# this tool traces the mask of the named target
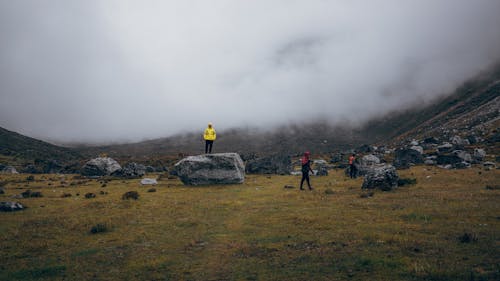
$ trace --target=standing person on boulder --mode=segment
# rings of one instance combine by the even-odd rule
[[[212,123],[208,123],[208,127],[206,128],[204,132],[205,148],[205,154],[213,152],[212,151],[213,142],[214,142],[216,138],[216,132],[212,125]]]
[[[351,179],[356,178],[356,168],[355,164],[356,158],[354,152],[349,158],[349,174]]]
[[[300,185],[300,190],[304,190],[303,187],[303,183],[305,179],[310,190],[314,189],[310,186],[309,171],[313,172],[311,168],[311,162],[309,158],[310,156],[310,152],[306,151],[301,159],[302,169],[301,168],[302,173],[302,177]]]

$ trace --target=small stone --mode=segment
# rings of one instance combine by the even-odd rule
[[[23,210],[26,208],[21,203],[17,202],[0,202],[0,211],[4,212],[8,212],[15,211]]]

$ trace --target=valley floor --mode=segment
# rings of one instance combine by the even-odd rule
[[[434,167],[417,166],[399,172],[401,178],[416,178],[417,184],[400,187],[394,192],[375,192],[372,197],[360,196],[362,179],[350,180],[340,171],[331,171],[327,177],[312,177],[313,191],[298,191],[300,177],[247,175],[245,183],[241,185],[186,187],[177,179],[161,179],[153,192],[147,192],[152,186],[141,186],[138,180],[89,180],[71,175],[34,175],[34,180],[28,181],[26,175],[0,175],[5,194],[0,194],[0,201],[17,201],[27,206],[27,210],[15,212],[0,212],[0,280],[500,280],[500,171],[474,168],[463,170],[446,170]],[[43,197],[18,199],[10,198],[28,189],[42,192]],[[138,191],[139,200],[123,200],[122,195],[128,191]],[[85,199],[87,192],[96,194],[95,198]],[[284,185],[294,185],[293,189],[285,189]]]

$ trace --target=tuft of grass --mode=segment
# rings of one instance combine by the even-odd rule
[[[331,188],[327,188],[324,192],[325,194],[330,195],[334,194],[335,193]]]
[[[10,275],[7,275],[5,280],[37,280],[45,278],[63,277],[67,269],[65,265],[59,265],[55,266],[50,266],[38,268],[27,269],[23,269],[15,272]]]
[[[413,185],[417,183],[417,179],[415,178],[399,178],[397,182],[398,186],[402,187],[403,186],[409,185]]]
[[[91,227],[90,232],[90,233],[94,234],[106,232],[109,230],[106,224],[102,223],[99,223]]]
[[[124,200],[131,199],[137,200],[139,197],[139,195],[137,191],[129,191],[127,192],[122,195],[122,199]]]
[[[479,240],[477,234],[473,232],[465,232],[460,236],[459,236],[458,240],[462,243],[469,243],[476,242]]]
[[[422,221],[427,222],[431,221],[431,216],[423,214],[414,213],[411,213],[403,215],[402,214],[401,218],[408,221]]]

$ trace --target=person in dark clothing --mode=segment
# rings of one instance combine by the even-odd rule
[[[304,155],[301,160],[302,167],[301,172],[302,170],[302,177],[300,185],[300,190],[304,190],[303,187],[303,182],[306,181],[310,191],[311,190],[313,189],[310,184],[309,173],[309,171],[313,172],[311,168],[311,162],[309,158],[310,154],[309,152],[305,152]]]
[[[356,169],[355,162],[356,160],[354,152],[349,158],[349,174],[351,179],[356,178]]]

